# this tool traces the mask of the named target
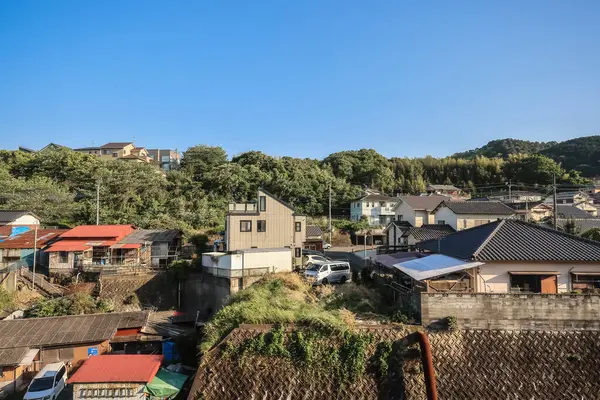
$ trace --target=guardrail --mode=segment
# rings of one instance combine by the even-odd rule
[[[212,267],[207,267],[203,266],[203,269],[208,273],[214,276],[219,277],[233,278],[252,277],[257,277],[273,271],[270,267],[249,268],[239,269],[231,269]]]

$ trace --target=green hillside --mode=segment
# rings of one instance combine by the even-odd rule
[[[505,139],[492,140],[482,147],[455,154],[451,156],[457,158],[472,159],[478,156],[484,156],[490,158],[498,157],[501,158],[505,158],[512,154],[534,154],[554,146],[557,145],[557,142],[537,142],[509,138]]]

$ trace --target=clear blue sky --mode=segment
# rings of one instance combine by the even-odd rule
[[[373,148],[387,156],[442,156],[484,144],[491,139],[511,137],[533,140],[561,140],[600,132],[600,1],[505,0],[501,1],[366,1],[362,0],[234,1],[113,1],[45,1],[5,0],[0,2],[0,148],[13,148],[20,145],[39,149],[50,141],[75,147],[134,139],[138,146],[185,149],[194,144],[221,145],[231,154],[258,149],[269,154],[320,158],[330,153],[348,149]]]

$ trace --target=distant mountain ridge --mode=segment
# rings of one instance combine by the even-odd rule
[[[510,154],[540,154],[551,158],[562,165],[567,170],[575,169],[581,172],[585,176],[591,176],[600,175],[600,135],[591,136],[576,138],[561,142],[549,141],[551,142],[537,142],[510,138],[494,140],[479,148],[453,154],[453,158],[473,159],[478,156],[507,158]]]

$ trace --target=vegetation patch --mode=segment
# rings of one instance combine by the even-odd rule
[[[100,313],[104,313],[113,311],[112,305],[104,300],[100,299],[96,299],[84,293],[77,293],[54,299],[41,299],[34,303],[30,308],[25,311],[25,317],[29,318],[34,317],[49,317],[69,315],[74,315]]]

